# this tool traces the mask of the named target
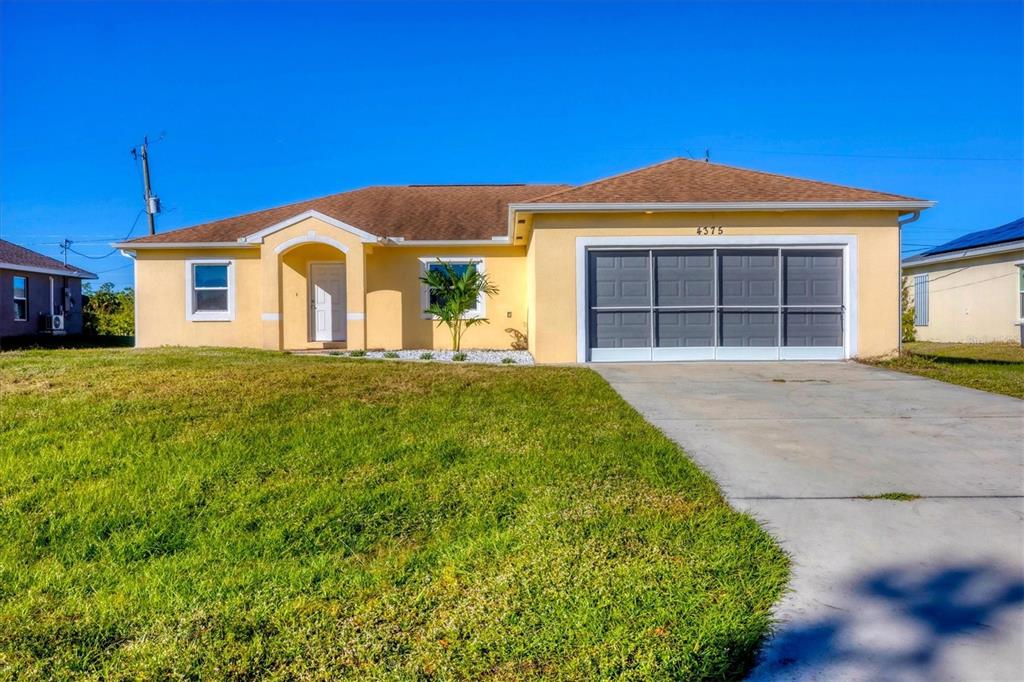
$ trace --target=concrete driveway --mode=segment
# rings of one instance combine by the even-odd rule
[[[779,625],[752,677],[756,679],[1024,680],[1024,401],[852,363],[752,363],[748,364],[622,364],[593,366],[617,391],[715,477],[734,506],[752,514],[780,540],[793,559],[792,591],[777,607]],[[911,502],[858,499],[862,496],[900,491],[922,496]]]

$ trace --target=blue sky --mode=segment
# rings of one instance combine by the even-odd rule
[[[1024,60],[1022,3],[668,3],[415,3],[31,3],[0,1],[0,235],[53,256],[65,236],[82,255],[103,256],[110,241],[128,234],[141,209],[141,178],[128,152],[146,134],[166,137],[151,148],[154,188],[164,202],[159,231],[366,185],[399,183],[586,181],[671,157],[710,153],[714,161],[929,198],[941,202],[904,234],[908,245],[934,245],[961,233],[1005,223],[1024,214]],[[96,260],[72,254],[70,260],[121,286],[131,285],[131,269],[119,254]],[[144,234],[145,218],[139,217],[134,234]]]

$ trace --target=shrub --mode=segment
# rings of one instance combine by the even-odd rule
[[[903,342],[912,342],[916,340],[915,314],[915,306],[909,304],[909,278],[904,278],[902,282],[901,293],[901,333]]]
[[[506,356],[501,359],[501,363],[504,364],[515,364],[516,360],[512,357]]]
[[[424,311],[437,319],[439,326],[443,324],[448,326],[452,340],[452,350],[459,352],[462,337],[466,329],[477,324],[490,322],[484,317],[468,317],[467,313],[475,308],[481,295],[493,296],[498,293],[498,289],[489,279],[487,275],[479,271],[475,262],[460,266],[439,259],[437,263],[438,267],[429,267],[420,281],[428,286],[429,294],[429,307]]]
[[[113,283],[108,282],[101,285],[96,291],[87,282],[83,288],[83,333],[93,335],[128,336],[134,335],[134,289],[128,288],[116,292]]]
[[[350,358],[351,357],[364,357],[366,356],[366,352],[365,350],[357,349],[359,350],[354,350],[349,353]]]
[[[460,352],[456,352],[458,353],[453,354],[451,359],[455,362],[460,362],[465,361],[468,357],[466,353]]]
[[[419,355],[419,359],[422,360],[432,360],[434,356],[435,355],[431,352],[424,352]]]
[[[399,358],[399,353],[395,351],[388,351],[384,352],[383,357],[391,359]]]

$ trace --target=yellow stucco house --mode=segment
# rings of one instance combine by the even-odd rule
[[[1021,325],[1024,321],[1024,217],[998,227],[969,233],[902,261],[910,302],[914,307],[917,340],[928,341],[973,343],[1023,340]]]
[[[423,312],[427,295],[418,278],[439,259],[479,265],[499,288],[498,295],[480,300],[474,313],[490,320],[467,331],[466,348],[501,349],[523,342],[541,363],[601,361],[836,359],[893,353],[899,346],[900,227],[933,203],[913,198],[684,159],[671,160],[583,185],[423,185],[370,187],[123,242],[116,245],[135,260],[137,346],[170,345],[244,346],[271,349],[413,349],[446,348],[450,336]]]

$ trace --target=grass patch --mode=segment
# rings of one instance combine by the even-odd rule
[[[871,361],[870,364],[964,386],[1024,399],[1024,348],[1012,343],[995,343],[973,344],[917,342],[904,344],[904,353],[900,357],[887,360]]]
[[[870,500],[912,501],[922,498],[914,493],[898,492],[888,492],[875,495],[864,495],[859,497],[859,499]]]
[[[588,369],[361,362],[254,350],[25,351],[0,355],[0,664],[10,678],[199,679],[548,678],[717,679],[742,677],[770,625],[770,608],[788,582],[787,558],[751,518],[729,509],[713,482]]]

